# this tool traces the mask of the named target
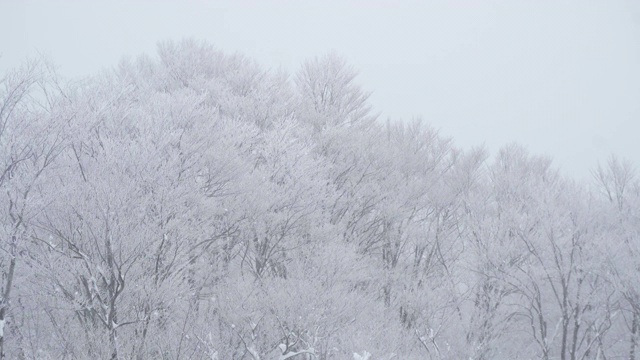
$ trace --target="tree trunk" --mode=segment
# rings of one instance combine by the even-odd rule
[[[6,316],[7,308],[9,305],[10,291],[11,291],[14,274],[16,263],[15,255],[11,257],[5,288],[0,303],[0,359],[5,359],[5,350],[4,345],[5,343],[4,338],[5,340],[4,332],[5,334]],[[15,243],[15,236],[13,239]]]
[[[109,338],[112,351],[111,358],[111,360],[117,360],[119,359],[118,354],[117,337],[116,333],[116,329],[111,329],[110,332]]]
[[[632,321],[630,348],[629,356],[629,360],[636,360],[635,354],[638,343],[638,333],[640,325],[640,312],[634,309]]]

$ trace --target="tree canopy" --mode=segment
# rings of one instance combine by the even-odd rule
[[[295,76],[264,69],[245,56],[224,54],[208,44],[187,40],[159,44],[157,57],[143,55],[81,82],[60,79],[45,61],[28,62],[0,78],[0,358],[17,359],[501,359],[577,359],[638,358],[640,331],[640,183],[632,164],[612,156],[608,164],[594,164],[592,183],[578,183],[560,173],[549,158],[537,156],[514,143],[491,156],[483,149],[461,149],[423,121],[381,122],[372,111],[366,92],[357,85],[357,72],[335,53],[308,60]]]

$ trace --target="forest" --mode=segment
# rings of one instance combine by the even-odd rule
[[[372,111],[367,92],[357,84],[357,72],[335,53],[307,60],[295,74],[266,69],[241,54],[226,54],[207,43],[185,40],[159,43],[156,55],[140,55],[85,79],[62,79],[47,60],[28,61],[0,78],[0,359],[175,359],[244,360],[579,359],[640,359],[640,180],[630,162],[611,156],[607,163],[594,163],[591,180],[579,182],[563,174],[549,158],[532,154],[516,143],[491,154],[484,148],[461,149],[423,120],[383,121]]]

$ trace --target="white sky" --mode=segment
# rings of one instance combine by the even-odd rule
[[[226,52],[239,52],[252,57],[267,68],[285,68],[292,74],[304,59],[334,51],[344,56],[360,73],[358,81],[364,88],[373,92],[371,102],[383,118],[408,119],[420,116],[462,147],[484,144],[494,153],[500,146],[512,142],[523,144],[534,153],[550,155],[565,172],[579,178],[587,177],[589,169],[613,152],[640,165],[640,0],[527,0],[317,1],[46,1],[0,0],[0,73],[17,65],[27,57],[41,52],[54,60],[63,75],[73,77],[94,74],[102,68],[114,65],[124,56],[135,56],[143,52],[154,54],[157,41],[190,37],[206,40]]]

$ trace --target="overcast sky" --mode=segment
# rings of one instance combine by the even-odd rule
[[[155,52],[157,41],[189,37],[206,40],[226,52],[239,52],[254,58],[267,68],[283,68],[293,73],[304,59],[334,51],[344,56],[360,73],[358,81],[366,89],[372,91],[371,102],[382,117],[395,120],[421,117],[463,147],[484,144],[493,153],[504,144],[517,141],[534,153],[550,155],[565,172],[578,178],[584,178],[595,164],[613,152],[640,165],[640,0],[528,0],[316,1],[48,1],[0,0],[0,73],[17,65],[27,57],[42,53],[54,60],[63,75],[74,77],[93,74],[105,67],[116,65],[121,57]]]

